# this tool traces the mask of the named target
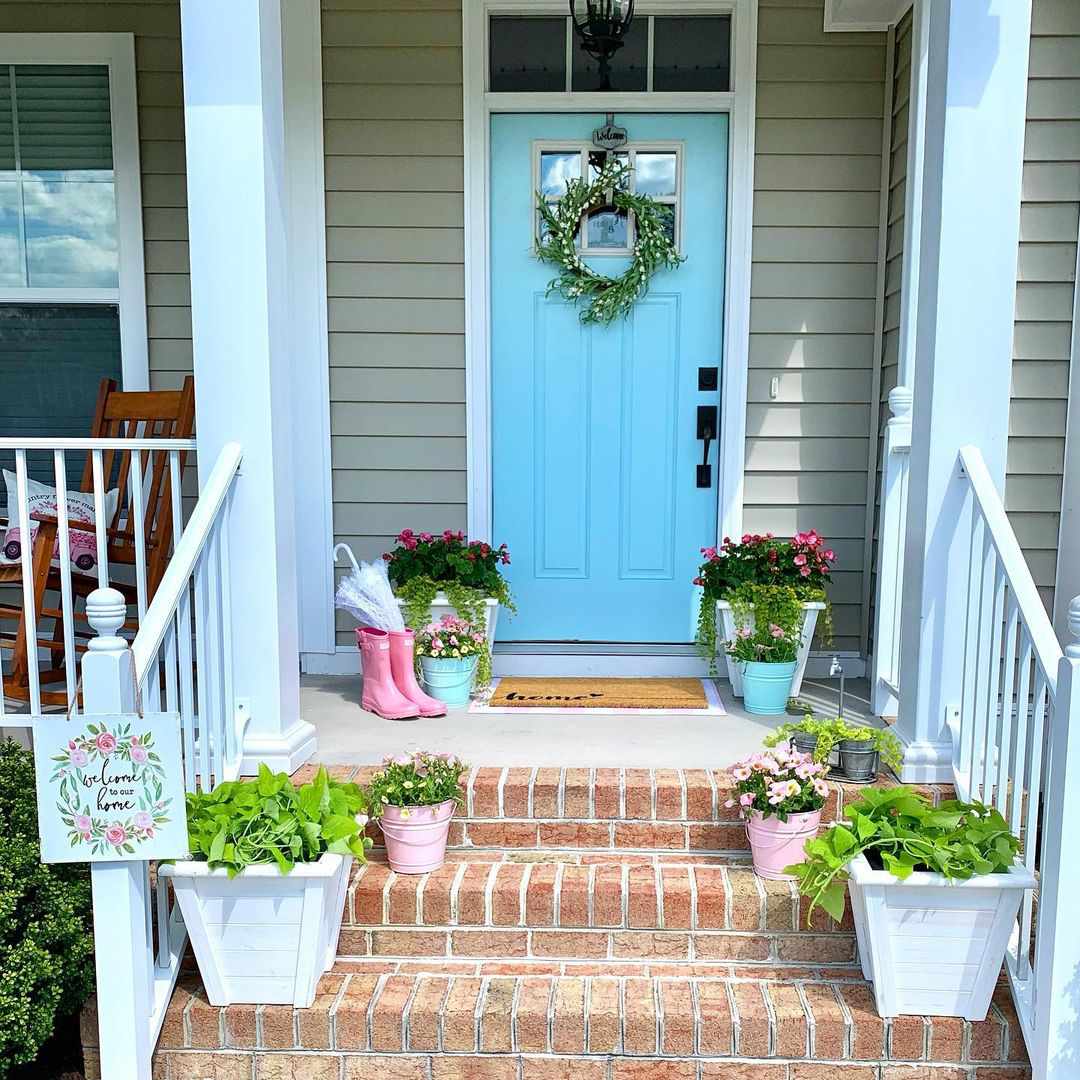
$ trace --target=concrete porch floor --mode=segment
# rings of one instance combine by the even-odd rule
[[[632,714],[597,715],[581,710],[550,714],[509,711],[477,713],[454,709],[445,718],[390,721],[360,709],[360,676],[304,676],[301,689],[301,715],[317,728],[318,748],[315,760],[330,764],[368,764],[381,762],[386,755],[413,748],[452,752],[473,764],[494,766],[668,768],[723,767],[761,748],[761,740],[784,718],[751,716],[741,708],[741,700],[733,697],[727,680],[717,680],[726,715]],[[820,716],[835,715],[838,683],[832,680],[805,680],[799,697]],[[845,682],[845,716],[853,722],[881,723],[869,715],[868,682],[864,679]]]

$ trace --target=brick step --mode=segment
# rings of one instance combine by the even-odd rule
[[[455,861],[427,875],[396,875],[386,864],[373,861],[357,868],[351,883],[338,952],[340,956],[481,958],[745,962],[794,965],[850,964],[855,961],[855,943],[850,922],[840,928],[818,910],[807,928],[806,905],[792,883],[760,880],[747,865],[680,865],[623,861],[613,856],[607,861],[582,864],[563,862]]]
[[[477,767],[468,774],[465,804],[450,826],[450,850],[577,850],[660,851],[689,854],[746,852],[748,845],[744,827],[735,810],[724,807],[730,794],[728,774],[722,769],[511,768]],[[823,812],[823,822],[840,819],[844,805],[860,798],[861,785],[830,783],[832,793]],[[374,766],[333,766],[332,773],[365,784],[376,770]],[[929,787],[924,789],[936,799],[952,793],[948,787]],[[312,774],[315,766],[304,766],[294,777],[301,782]],[[382,844],[378,826],[371,827],[376,844]],[[883,774],[879,783],[894,782]]]
[[[380,1077],[401,1080],[734,1080],[984,1080],[1017,1080],[1027,1074],[1023,1042],[1006,987],[1001,986],[987,1020],[975,1024],[952,1018],[904,1017],[885,1022],[876,1015],[870,989],[866,983],[811,979],[766,981],[708,977],[653,977],[509,975],[429,975],[332,972],[323,978],[313,1008],[298,1011],[286,1006],[210,1006],[198,982],[183,981],[171,1002],[157,1049],[156,1068],[170,1080],[303,1077],[307,1080]]]

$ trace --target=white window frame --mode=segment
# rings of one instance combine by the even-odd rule
[[[91,65],[108,66],[112,133],[114,184],[117,211],[118,287],[114,289],[80,288],[0,288],[0,303],[41,304],[116,304],[119,311],[122,383],[125,390],[149,390],[148,341],[134,35],[127,33],[0,33],[0,65]]]
[[[567,6],[560,0],[470,0],[463,4],[465,312],[467,475],[467,519],[470,536],[489,537],[493,521],[492,488],[489,213],[491,116],[500,113],[708,112],[729,114],[729,168],[725,295],[716,298],[724,313],[723,353],[721,376],[717,538],[742,533],[751,276],[758,0],[639,0],[635,10],[641,15],[732,15],[730,92],[489,92],[488,87],[489,16],[494,15],[565,15]]]

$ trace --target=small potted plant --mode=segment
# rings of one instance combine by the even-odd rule
[[[719,547],[701,548],[703,562],[693,583],[702,588],[699,610],[697,641],[704,656],[714,666],[720,637],[731,639],[739,625],[755,625],[755,588],[783,586],[792,589],[800,609],[800,641],[792,693],[798,695],[819,616],[823,618],[823,640],[831,640],[831,614],[825,590],[836,555],[817,532],[812,530],[797,534],[790,540],[776,538],[771,534],[745,534],[738,543],[726,536]],[[729,656],[728,671],[734,695],[742,696],[741,671]],[[722,622],[723,635],[718,631],[718,614]]]
[[[159,865],[159,874],[170,879],[189,934],[210,1004],[287,1004],[301,1009],[312,1005],[318,980],[334,963],[349,875],[354,858],[362,861],[372,842],[364,837],[366,797],[357,785],[333,780],[322,767],[312,781],[296,788],[285,773],[274,774],[263,764],[256,780],[223,782],[209,792],[187,794],[187,819],[191,860]],[[254,948],[254,943],[272,941],[274,949]]]
[[[800,892],[811,900],[807,919],[819,904],[837,922],[845,912],[845,884],[850,894],[864,976],[873,983],[878,1014],[885,1018],[908,1014],[959,1016],[974,1022],[986,1017],[1024,891],[1035,886],[1034,876],[1016,860],[1021,845],[998,810],[981,804],[946,801],[936,807],[917,791],[902,786],[885,789],[867,789],[862,800],[844,808],[845,819],[806,845],[804,860],[786,869],[798,878]]]
[[[730,809],[738,806],[740,816],[745,820],[755,871],[761,877],[777,880],[793,880],[789,864],[802,857],[805,844],[816,836],[829,788],[823,777],[827,767],[813,761],[811,757],[779,746],[772,751],[754,754],[732,768],[733,794],[724,805]]]
[[[419,660],[422,682],[427,693],[449,706],[463,707],[469,701],[479,659],[486,646],[486,639],[483,627],[448,613],[437,622],[430,624],[417,634],[415,640],[415,653]]]
[[[724,651],[737,666],[741,675],[744,706],[747,712],[758,715],[777,715],[785,712],[798,662],[801,617],[798,604],[789,589],[758,588],[755,592],[759,622],[744,621],[723,645]]]
[[[463,803],[461,779],[469,767],[451,754],[415,751],[384,759],[384,768],[372,779],[368,789],[373,815],[380,823],[391,868],[399,874],[420,874],[438,869],[444,862],[450,821],[456,807]]]
[[[794,748],[805,753],[810,753],[817,762],[835,765],[837,780],[864,783],[877,779],[881,761],[898,775],[902,762],[902,752],[899,741],[889,729],[850,724],[842,718],[818,719],[808,712],[802,720],[784,723],[765,739],[765,746],[772,747],[788,740]]]
[[[406,626],[421,627],[446,614],[455,614],[471,623],[484,626],[486,646],[479,655],[476,678],[479,685],[486,686],[491,679],[490,660],[500,606],[513,613],[515,609],[509,585],[498,568],[510,564],[510,555],[505,543],[496,548],[482,540],[467,540],[464,532],[447,530],[440,534],[418,533],[406,528],[397,537],[397,547],[385,555],[390,582],[403,608]]]

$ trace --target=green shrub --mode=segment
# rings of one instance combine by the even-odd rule
[[[31,1062],[52,1032],[57,1019],[76,1013],[93,990],[94,976],[91,896],[88,869],[81,865],[41,865],[38,839],[33,760],[32,754],[9,739],[0,744],[0,1079],[14,1066]]]

